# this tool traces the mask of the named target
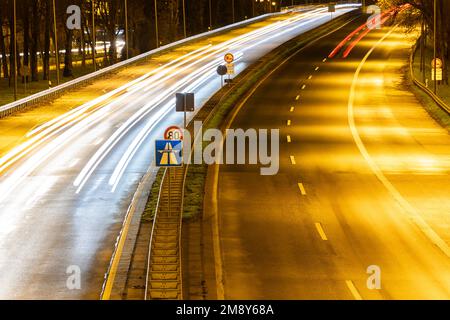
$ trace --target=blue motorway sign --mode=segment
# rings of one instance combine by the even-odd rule
[[[183,165],[183,158],[182,154],[183,148],[183,142],[180,140],[156,140],[155,143],[155,159],[157,167],[179,167]]]

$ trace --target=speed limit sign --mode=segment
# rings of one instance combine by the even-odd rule
[[[167,128],[164,135],[164,139],[167,140],[183,140],[183,129],[177,126],[172,126],[168,128]]]
[[[230,53],[227,53],[224,57],[225,62],[229,63],[229,64],[233,62],[234,62],[234,55]]]

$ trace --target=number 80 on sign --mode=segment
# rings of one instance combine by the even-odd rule
[[[164,135],[164,139],[169,140],[183,140],[183,129],[177,126],[174,126],[167,128]]]

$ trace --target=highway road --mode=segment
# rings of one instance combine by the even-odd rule
[[[174,113],[174,94],[179,91],[194,91],[197,96],[197,103],[200,107],[221,85],[215,71],[226,52],[233,52],[237,58],[236,71],[240,72],[251,63],[280,44],[329,20],[330,16],[326,9],[316,7],[308,10],[280,16],[264,23],[257,23],[252,31],[243,33],[236,30],[222,34],[219,42],[199,41],[185,45],[186,54],[179,55],[143,76],[107,94],[95,99],[29,132],[24,142],[0,158],[0,299],[99,299],[104,279],[125,214],[141,177],[149,170],[155,170],[152,163],[154,139],[161,138],[165,127],[182,123],[182,116]],[[69,290],[66,283],[73,270],[81,271],[81,288]],[[338,10],[336,17],[355,8],[344,7]]]
[[[360,20],[348,25],[294,56],[267,79],[244,104],[230,128],[280,129],[280,172],[274,176],[259,176],[259,166],[220,165],[218,180],[219,229],[225,299],[450,299],[450,263],[448,246],[450,242],[450,135],[426,113],[413,94],[407,90],[403,78],[404,70],[412,40],[401,29],[386,27],[370,32],[354,49],[345,60],[340,53],[332,59],[326,58],[342,39],[364,21]],[[367,286],[368,270],[371,265],[381,271],[381,288],[373,290]]]

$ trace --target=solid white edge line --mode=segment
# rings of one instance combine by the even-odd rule
[[[359,75],[366,61],[376,48],[379,45],[398,27],[398,23],[378,41],[374,45],[367,53],[359,65],[354,75],[350,92],[348,104],[348,122],[355,142],[360,152],[367,162],[369,166],[375,175],[415,223],[422,232],[448,257],[450,257],[450,249],[446,242],[426,223],[419,213],[401,194],[387,178],[369,154],[362,140],[356,127],[354,116],[354,103]]]

